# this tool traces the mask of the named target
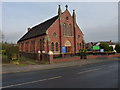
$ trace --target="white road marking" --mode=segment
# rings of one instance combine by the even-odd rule
[[[112,68],[115,67],[116,67],[117,69],[118,65],[112,65],[108,67]]]
[[[38,82],[46,81],[47,80],[51,80],[63,77],[61,76],[55,76],[57,77],[47,78],[49,79],[44,79],[33,81],[23,83],[11,85],[2,87],[3,88],[7,88],[17,86],[23,85],[30,84]]]
[[[80,72],[78,74],[86,73],[87,72],[96,71],[101,69],[103,68],[98,68],[96,69],[92,69]]]

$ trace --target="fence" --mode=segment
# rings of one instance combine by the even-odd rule
[[[20,52],[20,54],[21,58],[22,56],[33,59],[37,60],[38,58],[37,59],[38,54],[36,53],[30,53]]]
[[[67,61],[80,60],[81,59],[80,56],[81,53],[71,53],[59,54],[55,54],[41,53],[22,53],[24,52],[20,53],[22,55],[26,57],[39,60],[41,64],[42,63],[46,62],[51,63],[60,62]],[[94,59],[99,58],[107,58],[116,57],[120,56],[120,54],[116,54],[113,52],[106,53],[108,52],[100,53],[95,53],[87,52],[87,58],[89,58],[93,59],[94,57]]]

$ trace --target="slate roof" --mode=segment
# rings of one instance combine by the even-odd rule
[[[49,27],[57,20],[58,16],[58,15],[46,21],[31,28],[31,30],[26,33],[19,41],[18,39],[18,42],[29,39],[35,37],[39,36],[44,35]]]

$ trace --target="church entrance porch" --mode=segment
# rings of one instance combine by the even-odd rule
[[[69,40],[68,40],[65,42],[66,52],[67,53],[71,52],[71,44]]]

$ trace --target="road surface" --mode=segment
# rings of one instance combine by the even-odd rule
[[[3,82],[3,84],[2,88],[118,88],[118,65],[119,61],[117,60],[111,60],[113,61],[102,62],[94,64],[92,64],[81,66],[77,65],[77,66],[66,67],[53,69],[45,70],[33,71],[27,72],[15,73],[7,74],[3,74],[2,78]]]

